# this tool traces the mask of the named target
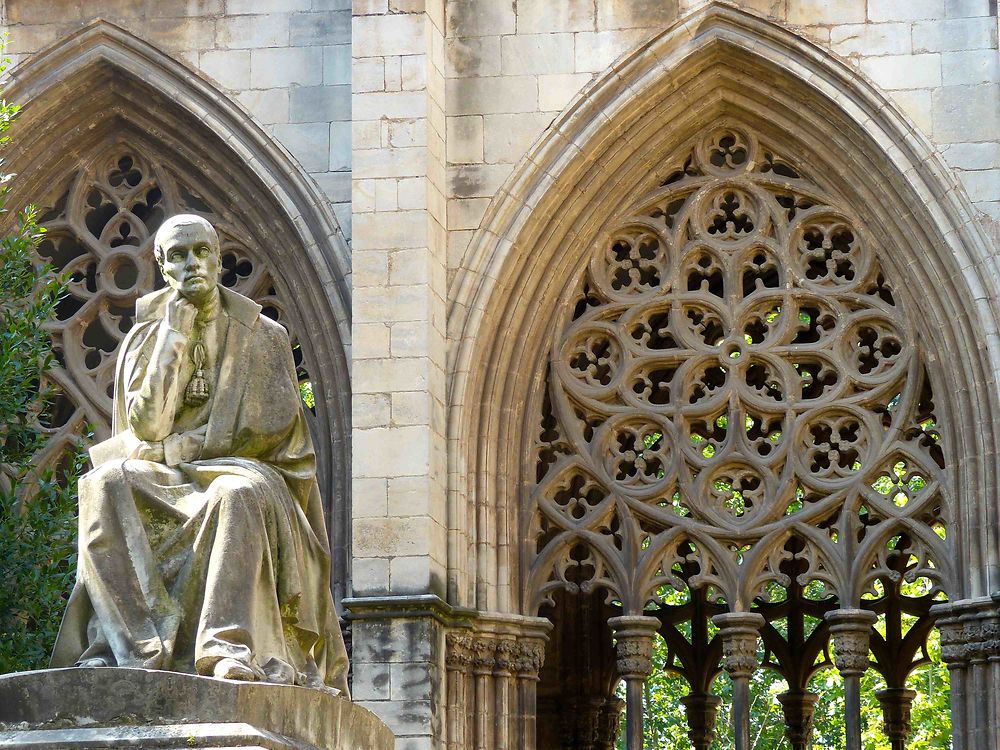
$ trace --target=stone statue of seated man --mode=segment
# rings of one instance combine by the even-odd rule
[[[211,223],[195,215],[180,215],[167,220],[154,237],[155,256],[169,287],[138,300],[135,324],[120,347],[114,390],[113,437],[91,449],[95,468],[79,480],[80,532],[78,574],[52,658],[52,666],[122,666],[187,672],[223,678],[335,687],[347,694],[347,658],[330,591],[330,555],[315,471],[315,456],[304,416],[288,337],[283,327],[263,316],[257,303],[219,285],[220,241]]]

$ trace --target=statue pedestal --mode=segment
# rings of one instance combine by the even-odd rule
[[[394,736],[373,713],[341,697],[337,691],[271,684],[238,682],[178,673],[137,669],[107,668],[72,668],[0,675],[0,748],[13,750],[82,749],[120,747],[177,749],[250,747],[279,750],[394,750]]]

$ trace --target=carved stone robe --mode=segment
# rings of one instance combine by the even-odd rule
[[[261,315],[258,304],[220,286],[221,311],[205,331],[211,399],[200,408],[183,407],[183,391],[192,371],[182,335],[154,381],[146,380],[171,290],[158,291],[137,301],[137,322],[121,346],[116,375],[112,439],[92,450],[97,466],[79,480],[80,530],[78,575],[51,661],[54,668],[97,657],[108,664],[211,674],[213,665],[224,657],[238,658],[269,681],[313,685],[326,684],[347,692],[347,658],[330,591],[330,556],[315,468],[315,456],[303,412],[287,334],[281,326]],[[131,429],[151,381],[169,391],[168,408],[148,418],[166,420],[163,462],[137,459],[142,444]],[[160,339],[175,335],[167,328]]]

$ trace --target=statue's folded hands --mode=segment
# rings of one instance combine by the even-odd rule
[[[122,344],[116,374],[113,438],[92,449],[95,468],[80,480],[80,547],[78,579],[53,656],[53,666],[107,664],[195,672],[224,678],[333,686],[346,692],[347,659],[330,592],[330,558],[315,471],[315,458],[302,408],[288,337],[281,326],[261,315],[257,304],[218,285],[219,245],[213,227],[199,217],[183,216],[167,221],[155,237],[157,259],[170,287],[138,300],[136,324]]]

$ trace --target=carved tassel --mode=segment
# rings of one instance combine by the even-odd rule
[[[209,385],[205,377],[204,365],[206,356],[206,352],[202,337],[202,330],[199,326],[198,337],[193,343],[191,355],[195,365],[195,372],[186,388],[184,401],[187,406],[195,407],[200,406],[208,400],[210,393]]]

